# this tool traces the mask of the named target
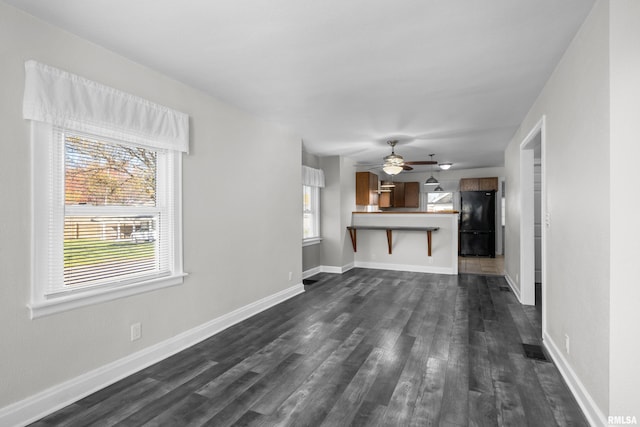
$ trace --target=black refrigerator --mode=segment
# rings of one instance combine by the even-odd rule
[[[495,257],[495,213],[496,209],[495,200],[496,191],[463,191],[461,195],[460,238],[460,256],[470,256]]]

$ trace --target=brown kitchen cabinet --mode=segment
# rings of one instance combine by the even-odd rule
[[[478,179],[472,178],[466,178],[460,180],[460,191],[478,191],[479,189],[479,183]]]
[[[404,188],[404,207],[411,208],[419,208],[420,182],[406,182]]]
[[[394,182],[395,187],[392,187],[390,192],[384,192],[379,195],[379,208],[385,208],[393,207],[398,208],[419,208],[419,196],[420,182]],[[383,184],[391,184],[391,182],[384,181]]]
[[[396,182],[394,187],[392,191],[393,199],[393,207],[405,207],[405,182]]]
[[[392,189],[390,189],[390,191],[381,192],[379,195],[379,207],[382,208],[387,208],[392,207],[393,203],[391,202],[393,201],[392,196]],[[383,182],[383,184],[387,183],[389,182]]]
[[[369,172],[356,172],[356,205],[378,205],[378,177],[376,174]]]
[[[460,180],[460,191],[498,191],[498,177],[487,177],[485,178],[464,178]]]
[[[494,177],[490,178],[479,178],[479,191],[498,191],[498,179],[497,177]]]

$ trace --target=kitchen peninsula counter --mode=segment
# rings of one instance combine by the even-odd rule
[[[460,211],[452,211],[431,212],[419,211],[353,211],[352,214],[370,214],[374,215],[379,214],[425,214],[430,215],[453,214],[458,214]]]
[[[458,274],[458,213],[454,211],[443,213],[408,211],[389,211],[367,212],[359,211],[352,213],[351,225],[347,227],[353,248],[356,267],[448,274]]]

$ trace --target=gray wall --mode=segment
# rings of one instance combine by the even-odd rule
[[[609,226],[610,252],[610,280],[609,284],[610,324],[609,344],[610,348],[610,402],[609,413],[634,415],[640,420],[640,394],[638,390],[640,375],[638,328],[640,324],[640,291],[637,262],[639,253],[637,244],[640,240],[640,228],[629,225],[637,223],[640,204],[636,197],[640,180],[640,169],[637,163],[640,156],[640,145],[637,140],[640,133],[640,50],[638,46],[640,42],[640,3],[636,0],[617,0],[610,2],[610,64],[611,116],[609,156],[610,168],[609,190],[610,194]]]
[[[514,283],[519,287],[520,271],[520,171],[519,167],[520,143],[539,120],[546,114],[546,155],[543,161],[546,172],[546,203],[552,225],[547,230],[546,253],[547,258],[544,306],[547,314],[546,332],[559,349],[564,349],[565,334],[571,339],[571,353],[564,356],[593,398],[604,411],[608,408],[609,269],[609,209],[585,208],[584,201],[599,195],[601,207],[608,206],[609,170],[608,157],[609,131],[608,112],[608,10],[605,3],[598,3],[570,46],[507,149],[505,160],[507,172],[507,217],[505,270]],[[592,180],[595,164],[602,179]]]
[[[287,130],[260,120],[195,90],[0,3],[0,94],[0,127],[4,135],[0,147],[0,264],[0,339],[2,350],[0,369],[0,408],[150,346],[301,282],[301,151],[300,137]],[[24,62],[28,59],[34,59],[188,113],[191,125],[191,153],[184,157],[184,266],[189,275],[183,285],[31,320],[26,306],[30,288],[30,179],[29,126],[21,115],[24,78]],[[129,341],[129,325],[134,322],[142,322],[142,338],[134,343]]]
[[[637,166],[640,104],[640,55],[637,46],[640,41],[640,5],[634,0],[598,1],[569,47],[506,150],[505,159],[507,189],[506,272],[517,285],[520,269],[520,143],[541,118],[546,115],[546,153],[543,153],[545,202],[550,221],[543,250],[547,256],[545,290],[543,307],[546,311],[545,344],[559,349],[565,373],[583,400],[599,418],[598,423],[606,422],[606,415],[640,415],[640,394],[636,391],[640,380],[637,356],[640,352],[637,333],[640,316],[637,306],[640,299],[636,266],[638,250],[630,246],[640,238],[638,230],[628,226],[636,221],[638,202],[629,200],[629,195],[636,194],[640,174]],[[570,352],[566,352],[564,344],[565,333],[571,340]]]
[[[323,235],[323,241],[321,251],[321,264],[326,267],[343,270],[353,265],[354,255],[346,228],[351,222],[351,215],[355,208],[355,173],[354,162],[350,159],[337,156],[320,157],[320,166],[325,173],[326,185],[322,192],[321,205],[321,227]]]

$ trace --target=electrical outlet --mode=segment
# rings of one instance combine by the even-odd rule
[[[570,354],[570,339],[568,335],[569,334],[565,334],[565,350],[567,354]]]
[[[516,273],[516,278],[515,276],[516,283],[519,283],[519,273]]]
[[[292,279],[292,272],[289,272],[288,279],[290,282]]]
[[[546,228],[550,228],[550,214],[551,213],[547,212],[545,214],[545,222]]]
[[[133,341],[137,340],[141,338],[141,323],[138,322],[131,325],[130,330],[130,340]]]

